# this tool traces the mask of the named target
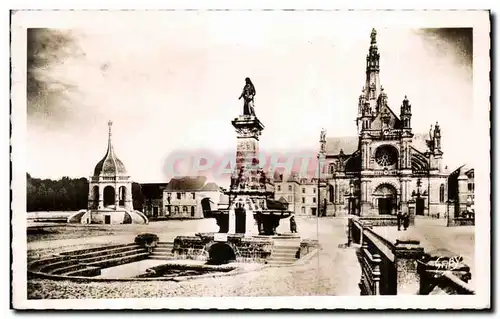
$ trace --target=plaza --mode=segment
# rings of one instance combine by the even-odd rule
[[[241,97],[244,105],[236,117],[224,119],[233,126],[236,141],[234,149],[235,161],[227,190],[198,176],[172,178],[169,183],[149,183],[143,188],[149,195],[140,208],[134,206],[131,177],[123,162],[115,155],[112,139],[112,121],[108,122],[107,150],[89,178],[87,207],[69,215],[66,223],[52,223],[41,218],[28,224],[28,299],[189,297],[268,296],[326,296],[458,294],[474,294],[475,216],[473,210],[474,170],[465,165],[454,171],[451,185],[449,173],[442,163],[441,129],[438,123],[425,135],[413,133],[411,102],[404,96],[399,117],[389,106],[387,95],[380,84],[377,33],[373,28],[366,63],[366,80],[358,104],[358,136],[350,139],[327,138],[323,129],[319,139],[317,177],[284,176],[264,169],[259,161],[260,139],[265,127],[258,114],[254,98],[257,90],[247,76]],[[175,275],[172,269],[184,272],[214,272],[198,276]],[[399,226],[404,218],[404,230]]]
[[[345,247],[346,241],[347,218],[319,218],[299,217],[297,223],[303,238],[318,239],[321,247],[318,253],[305,263],[283,267],[269,267],[232,276],[198,279],[181,282],[164,281],[155,283],[147,282],[102,282],[79,283],[68,281],[54,281],[47,279],[30,279],[28,283],[29,299],[84,298],[132,298],[186,296],[226,296],[359,296],[358,282],[361,269],[356,257],[354,248]],[[33,240],[28,236],[28,256],[34,257],[63,250],[102,245],[102,243],[128,243],[143,229],[132,228],[127,225],[100,225],[88,234],[85,245],[81,243],[79,232],[67,227],[56,236],[42,240]],[[442,220],[417,218],[415,227],[409,229],[407,235],[417,235],[419,239],[425,240],[424,245],[431,250],[438,248],[445,248],[463,256],[472,269],[474,262],[474,227],[468,226],[451,228],[446,226]],[[212,220],[189,220],[150,223],[147,230],[157,233],[161,240],[170,241],[176,236],[191,233],[214,226]],[[379,232],[388,234],[398,229],[381,227]],[[287,225],[283,224],[278,230],[287,233]],[[108,235],[100,236],[105,231]],[[56,239],[64,236],[67,239]]]

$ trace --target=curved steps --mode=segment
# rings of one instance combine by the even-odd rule
[[[60,253],[59,255],[41,259],[30,263],[28,269],[33,273],[39,273],[48,275],[63,276],[86,276],[88,277],[100,275],[102,268],[112,267],[127,263],[143,260],[148,258],[150,254],[147,249],[135,244],[124,244],[122,245],[116,245],[78,250]]]

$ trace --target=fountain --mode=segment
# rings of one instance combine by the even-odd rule
[[[273,246],[273,239],[280,236],[276,231],[281,219],[290,217],[293,213],[287,210],[289,204],[274,200],[274,185],[259,165],[259,138],[263,130],[264,126],[255,114],[253,98],[255,94],[255,90],[249,78],[247,78],[245,87],[240,98],[244,98],[243,114],[240,115],[231,122],[237,133],[236,162],[229,189],[222,197],[218,207],[213,207],[208,197],[202,200],[202,206],[205,218],[214,218],[219,228],[219,232],[215,234],[198,234],[194,236],[184,236],[176,238],[174,242],[174,255],[179,256],[185,255],[187,247],[194,248],[193,254],[201,255],[204,250],[209,259],[218,258],[224,261],[231,260],[227,257],[232,253],[234,258],[238,261],[263,261],[271,254]],[[289,237],[300,238],[297,236],[287,236]]]

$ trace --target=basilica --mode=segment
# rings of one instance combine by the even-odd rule
[[[370,46],[366,61],[366,80],[358,101],[358,114],[356,120],[359,135],[351,138],[340,138],[321,136],[320,143],[320,151],[328,164],[328,169],[325,177],[327,182],[325,195],[325,215],[339,215],[348,213],[362,216],[395,214],[399,210],[406,212],[411,204],[416,215],[431,215],[442,216],[446,213],[447,185],[448,174],[442,169],[441,131],[437,121],[427,134],[417,134],[412,131],[412,106],[408,97],[402,96],[398,114],[397,109],[389,107],[388,98],[380,82],[380,56],[377,45],[377,31],[372,29]]]

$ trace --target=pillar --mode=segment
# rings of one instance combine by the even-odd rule
[[[98,185],[99,189],[99,198],[98,209],[103,209],[104,205],[103,207],[103,201],[104,197],[103,193],[104,189],[104,185]]]
[[[124,206],[125,204],[125,209],[130,211],[134,210],[133,205],[132,186],[132,184],[130,183],[126,185],[125,199]]]
[[[394,252],[395,260],[394,260],[396,272],[397,288],[397,295],[417,295],[420,290],[420,277],[417,271],[417,260],[421,260],[424,254],[424,249],[420,246],[420,242],[415,240],[407,240],[401,241],[397,240],[395,246]]]
[[[247,205],[246,204],[245,211],[245,235],[257,235],[258,231],[255,219],[253,215],[253,209]]]
[[[120,188],[119,190],[120,186],[116,184],[114,185],[115,191],[115,206],[114,204],[115,210],[119,208],[119,202]]]
[[[234,200],[229,202],[231,202],[229,209],[228,216],[228,234],[235,234],[236,219],[235,212],[235,204]]]

